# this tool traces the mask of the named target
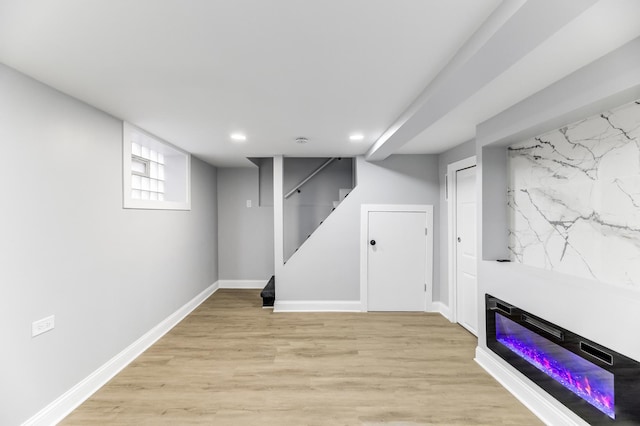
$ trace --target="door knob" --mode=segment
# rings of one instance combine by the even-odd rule
[[[459,236],[457,239],[458,242],[461,242],[461,238]]]
[[[376,245],[376,241],[375,240],[371,240],[370,243],[371,246],[375,246]]]

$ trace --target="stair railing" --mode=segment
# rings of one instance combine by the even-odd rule
[[[296,192],[305,184],[321,171],[338,158],[336,157],[331,157],[316,169],[308,176],[295,186],[292,190],[285,194],[284,198],[287,199]]]

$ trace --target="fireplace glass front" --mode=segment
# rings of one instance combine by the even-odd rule
[[[486,295],[486,317],[487,347],[553,397],[592,425],[640,425],[640,363],[612,350],[490,295]]]
[[[611,418],[615,418],[614,401],[614,377],[612,373],[603,369],[520,325],[495,311],[496,329],[496,340],[539,370]]]

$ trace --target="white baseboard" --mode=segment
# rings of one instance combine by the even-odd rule
[[[262,289],[267,285],[268,280],[219,280],[219,289]]]
[[[24,426],[56,425],[74,410],[146,350],[175,326],[216,291],[219,287],[217,281],[203,291],[149,331],[91,374],[41,410],[21,425]]]
[[[274,312],[361,312],[361,305],[360,301],[276,301],[274,307]]]
[[[490,350],[477,346],[475,361],[534,414],[547,425],[560,426],[588,426],[588,424],[541,389],[539,388],[497,356],[492,354]]]
[[[441,302],[437,301],[432,303],[432,308],[434,309],[430,312],[437,312],[450,321],[451,321],[450,316],[450,310],[448,306]]]

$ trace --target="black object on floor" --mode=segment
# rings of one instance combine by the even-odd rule
[[[273,307],[275,300],[275,276],[272,276],[260,294],[263,300],[263,307]]]

